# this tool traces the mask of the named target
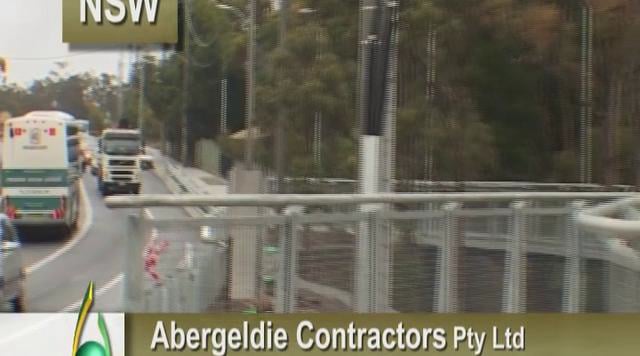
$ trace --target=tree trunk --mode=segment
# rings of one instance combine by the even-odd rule
[[[613,185],[619,183],[619,157],[616,153],[616,146],[617,142],[616,138],[620,115],[620,105],[622,90],[621,81],[617,76],[613,76],[609,83],[607,105],[607,112],[603,123],[604,153],[603,157],[604,181],[604,185]]]
[[[634,75],[634,80],[632,80],[631,97],[631,116],[630,118],[633,138],[640,138],[640,108],[638,104],[640,99],[640,86],[638,83],[638,75]],[[640,149],[633,144],[632,161],[632,166],[634,179],[633,183],[637,190],[640,186]]]

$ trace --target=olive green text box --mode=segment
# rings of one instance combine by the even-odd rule
[[[446,355],[478,355],[477,350],[470,350],[466,342],[460,342],[457,351],[454,347],[454,330],[458,327],[465,329],[471,328],[476,332],[486,332],[486,340],[481,355],[536,355],[545,356],[638,355],[640,351],[640,338],[637,333],[640,328],[640,315],[636,314],[375,314],[269,314],[249,315],[227,314],[126,314],[126,354],[137,356],[178,354],[183,353],[191,355],[213,355],[211,346],[193,351],[186,348],[179,351],[167,351],[162,347],[150,348],[159,321],[163,322],[167,337],[171,339],[171,322],[175,321],[177,326],[186,332],[190,328],[225,328],[241,328],[245,320],[254,328],[262,321],[272,321],[272,329],[283,328],[288,336],[288,348],[277,353],[288,355],[348,354],[373,355],[423,354]],[[432,344],[428,350],[412,351],[385,350],[379,351],[364,350],[360,351],[323,351],[316,349],[305,351],[300,349],[296,337],[298,325],[305,320],[310,321],[316,328],[347,328],[352,321],[355,327],[383,330],[387,328],[397,328],[400,322],[405,329],[441,328],[445,330],[447,345],[443,350],[437,350]],[[494,326],[499,337],[498,344],[505,342],[504,332],[509,328],[512,332],[524,329],[524,349],[508,351],[493,350],[493,336]],[[225,355],[274,354],[276,351],[228,351]],[[314,334],[307,330],[302,338],[304,343]]]
[[[171,44],[177,42],[178,32],[178,9],[177,0],[63,0],[63,42],[73,44],[155,44],[164,43]],[[110,23],[108,13],[112,19],[121,14],[123,8],[126,15],[120,23]],[[139,4],[141,10],[137,18],[137,22],[131,5]],[[101,5],[100,22],[98,22],[92,9],[97,9]],[[85,7],[85,24],[81,18],[83,3]],[[156,3],[155,11],[148,11]],[[152,17],[155,16],[155,21],[151,22]]]

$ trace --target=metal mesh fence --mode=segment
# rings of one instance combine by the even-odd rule
[[[296,311],[345,311],[352,310],[354,306],[354,282],[356,267],[357,232],[358,220],[357,216],[353,216],[338,214],[313,214],[315,215],[295,217],[295,236],[298,240],[297,249],[296,307]]]
[[[460,248],[460,274],[459,285],[460,311],[475,312],[499,312],[502,307],[502,299],[505,274],[505,267],[507,255],[505,251],[511,222],[510,218],[511,210],[500,206],[490,209],[485,209],[477,205],[470,209],[461,211],[459,217],[460,228],[463,232],[462,244]]]
[[[215,221],[209,221],[182,219],[155,220],[144,218],[139,221],[140,241],[130,244],[129,248],[134,250],[133,255],[138,255],[138,259],[132,264],[128,273],[139,276],[137,282],[140,293],[137,307],[146,312],[196,312],[206,310],[226,310],[226,298],[228,259],[228,248],[225,236],[225,225]]]
[[[567,251],[567,227],[570,210],[565,207],[533,207],[527,211],[529,219],[529,230],[527,236],[527,271],[526,275],[527,293],[526,310],[530,312],[561,312],[563,307],[566,259],[565,255]]]
[[[461,203],[370,206],[365,210],[317,208],[288,209],[282,215],[271,212],[264,216],[209,217],[196,219],[134,220],[130,249],[137,258],[128,268],[127,287],[136,289],[127,291],[131,306],[143,311],[179,312],[200,311],[315,312],[349,311],[434,312],[571,312],[627,312],[640,310],[640,255],[631,245],[615,236],[581,231],[575,221],[576,207],[566,203],[537,204],[524,203]]]
[[[436,288],[439,276],[438,263],[439,252],[442,245],[442,224],[443,214],[432,210],[417,214],[401,213],[405,216],[394,216],[390,218],[391,239],[390,243],[391,265],[391,277],[390,306],[392,310],[400,312],[435,312],[436,298]]]

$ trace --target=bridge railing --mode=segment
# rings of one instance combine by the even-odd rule
[[[612,251],[618,251],[610,254],[610,258],[615,261],[611,263],[609,289],[619,291],[610,295],[609,304],[612,310],[626,312],[630,311],[637,312],[640,307],[640,277],[638,273],[639,265],[636,252],[640,250],[640,213],[638,209],[640,205],[640,199],[634,196],[585,209],[578,214],[577,218],[579,226],[583,231],[615,241],[612,245]]]
[[[608,185],[577,183],[547,183],[516,181],[443,181],[412,180],[402,179],[404,180],[393,180],[392,184],[396,192],[523,192],[632,192],[637,190],[635,186],[625,185]],[[309,193],[352,193],[357,191],[358,180],[342,178],[291,177],[285,177],[280,181],[274,177],[268,175],[265,179],[266,193],[294,193],[298,194]]]
[[[190,219],[151,219],[143,215],[130,217],[125,289],[126,305],[132,310],[188,311],[232,310],[251,303],[264,311],[461,312],[607,312],[640,310],[640,258],[630,239],[639,223],[614,218],[635,218],[627,202],[634,201],[630,193],[524,193],[379,194],[373,195],[233,195],[221,196],[161,195],[108,197],[107,205],[114,208],[136,207],[203,206],[230,207],[225,216]],[[164,283],[157,285],[147,270],[145,247],[152,241],[170,241],[156,266]]]

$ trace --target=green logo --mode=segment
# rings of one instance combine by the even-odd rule
[[[112,356],[111,352],[109,335],[106,326],[102,313],[98,313],[98,326],[103,339],[104,344],[101,344],[95,341],[89,341],[84,343],[78,348],[79,343],[88,313],[93,304],[94,286],[93,282],[90,282],[84,297],[76,325],[73,342],[72,352],[72,356]]]

